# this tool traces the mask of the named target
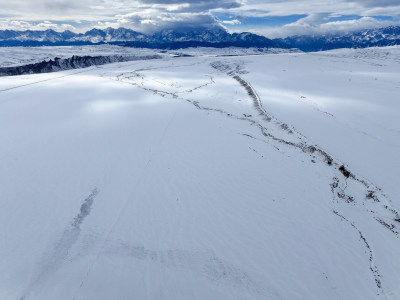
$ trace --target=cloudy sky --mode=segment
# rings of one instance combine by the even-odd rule
[[[69,30],[77,32],[82,32],[92,28],[121,27],[129,28],[146,33],[150,33],[163,29],[188,29],[198,27],[223,26],[229,31],[234,32],[250,31],[270,37],[282,37],[298,34],[318,34],[328,32],[345,31],[394,25],[400,25],[400,0],[290,0],[286,1],[280,0],[178,0],[0,0],[0,29],[13,29],[20,30],[33,29],[38,30],[53,29],[58,31]]]

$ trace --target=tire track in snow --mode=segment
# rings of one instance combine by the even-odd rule
[[[124,72],[120,74],[115,77],[116,79],[109,77],[104,74],[101,76],[114,81],[127,83],[149,92],[151,92],[160,96],[163,97],[171,96],[173,98],[178,98],[178,93],[183,93],[181,92],[174,92],[162,91],[162,90],[145,87],[143,83],[145,80],[144,76],[138,72],[157,70],[166,69],[173,67],[192,67],[201,63],[196,63],[176,66],[173,62],[172,64],[166,66],[158,67],[153,67],[143,68],[128,72]],[[182,91],[185,92],[191,92],[214,83],[212,76],[210,76],[210,82],[203,85],[187,91]],[[140,78],[144,81],[139,84],[134,81],[138,78]],[[161,84],[161,82],[157,82]]]
[[[182,92],[177,92],[180,93],[191,93],[196,90],[201,89],[208,86],[209,85],[211,85],[215,83],[214,78],[213,80],[213,76],[208,76],[210,80],[210,81],[202,85],[195,87],[191,89],[186,90]]]
[[[39,292],[40,286],[53,274],[62,266],[69,254],[69,251],[78,239],[81,232],[81,225],[90,213],[95,199],[99,192],[98,188],[94,188],[91,193],[83,202],[78,213],[73,220],[70,226],[65,229],[60,239],[52,250],[50,254],[46,254],[43,262],[41,263],[39,271],[35,278],[20,298],[20,300],[29,299],[30,295],[35,294],[35,292]]]
[[[349,224],[357,231],[359,235],[361,240],[362,240],[366,247],[368,252],[369,252],[370,270],[372,272],[376,285],[378,289],[383,295],[386,299],[390,299],[391,298],[386,295],[381,279],[382,277],[377,266],[375,262],[374,254],[372,250],[370,245],[363,234],[362,233],[353,222],[350,221],[342,215],[335,210],[333,210],[333,213]]]
[[[235,68],[218,61],[209,64],[215,69],[223,72],[234,79],[244,88],[251,99],[252,99],[254,107],[261,117],[263,121],[269,123],[272,121],[277,126],[280,131],[284,132],[293,138],[298,141],[296,142],[277,137],[269,132],[265,126],[259,122],[254,122],[260,129],[263,135],[272,139],[280,143],[299,148],[304,152],[314,153],[319,154],[328,165],[333,164],[333,158],[328,153],[324,151],[316,145],[311,145],[305,137],[291,126],[282,122],[266,111],[259,96],[250,83],[243,79],[240,75],[246,73],[237,64]]]
[[[138,260],[147,261],[163,265],[169,268],[176,268],[188,271],[206,278],[214,283],[218,285],[223,284],[242,289],[258,298],[268,296],[268,299],[282,299],[277,294],[265,288],[265,284],[262,279],[255,280],[246,272],[226,261],[220,258],[210,251],[206,252],[181,250],[177,249],[162,251],[155,251],[147,249],[140,245],[134,245],[120,241],[109,244],[104,250],[104,254],[113,255],[118,255],[133,258]]]
[[[255,299],[283,299],[277,292],[266,287],[265,279],[260,276],[256,276],[247,272],[243,269],[219,257],[212,251],[194,251],[179,249],[155,250],[145,248],[142,244],[129,242],[121,240],[113,240],[109,239],[103,246],[99,254],[109,257],[123,257],[127,265],[131,264],[136,261],[140,261],[152,264],[157,264],[172,270],[176,269],[199,276],[206,279],[216,286],[225,286],[240,291],[244,292]],[[82,251],[77,252],[71,260],[76,261],[88,255],[93,255],[92,249],[97,245],[100,238],[96,235],[91,234],[86,236],[91,241],[91,245],[82,249]]]

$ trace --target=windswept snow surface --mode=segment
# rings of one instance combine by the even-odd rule
[[[132,55],[142,56],[158,54],[159,51],[149,49],[121,47],[109,45],[100,45],[96,46],[58,46],[28,47],[0,47],[0,67],[10,67],[36,63],[43,61],[53,60],[57,57],[62,58],[69,58],[75,55],[80,56],[88,55],[89,56],[134,56]]]
[[[159,60],[126,62],[55,73],[0,78],[0,299],[342,299],[400,299],[399,182],[400,154],[400,47],[357,50],[339,50],[322,53],[184,57],[165,57]]]
[[[202,56],[240,55],[258,55],[268,53],[277,53],[300,52],[297,50],[291,49],[269,48],[239,48],[235,47],[221,48],[206,48],[202,47],[194,48],[188,48],[176,50],[163,50],[125,47],[113,45],[98,45],[96,46],[53,46],[31,47],[0,47],[0,67],[11,67],[37,63],[52,60],[57,57],[66,59],[75,55],[80,56],[125,56],[129,57],[136,56],[142,57],[152,55],[159,55],[168,57],[173,56],[185,55]]]

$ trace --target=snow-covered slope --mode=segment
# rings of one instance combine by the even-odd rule
[[[396,299],[400,297],[399,186],[399,69],[400,47],[352,51],[347,50],[315,54],[285,54],[227,57],[172,57],[161,60],[127,62],[56,73],[2,78],[0,82],[0,267],[0,299]]]
[[[139,48],[135,48],[110,45],[103,45],[91,46],[87,45],[85,46],[65,46],[21,47],[0,47],[0,68],[7,67],[12,67],[38,63],[45,61],[53,60],[57,57],[67,59],[75,55],[84,56],[118,56],[129,57],[133,56],[140,57],[152,56],[155,55],[168,57],[173,56],[214,56],[224,56],[257,55],[269,53],[279,53],[300,52],[295,50],[275,48],[240,48],[236,47],[214,48],[195,47],[176,50],[166,50]]]
[[[139,60],[160,59],[163,57],[158,55],[142,56],[123,56],[119,55],[103,56],[77,56],[75,55],[69,58],[62,58],[56,57],[53,61],[52,59],[39,62],[39,63],[30,64],[21,66],[17,66],[0,68],[0,77],[5,76],[14,76],[21,75],[45,73],[56,72],[67,70],[74,69],[86,68],[92,66],[98,66],[118,62],[123,62]]]
[[[44,61],[54,60],[56,57],[65,59],[70,58],[75,55],[84,56],[138,56],[163,55],[160,51],[149,49],[124,47],[109,45],[105,45],[91,46],[88,45],[84,46],[65,46],[31,47],[0,47],[0,67],[12,67],[38,63]]]

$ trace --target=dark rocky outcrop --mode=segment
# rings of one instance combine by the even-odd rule
[[[134,60],[153,59],[162,58],[157,55],[150,55],[148,56],[73,56],[70,58],[59,58],[57,57],[53,60],[44,61],[37,63],[24,65],[20,66],[0,68],[0,76],[12,76],[30,74],[46,73],[74,69],[84,68],[92,66],[102,65],[110,63],[130,61]]]

